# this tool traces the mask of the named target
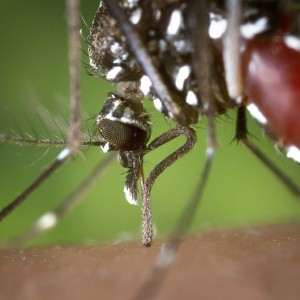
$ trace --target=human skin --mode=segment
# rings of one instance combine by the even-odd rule
[[[253,300],[268,299],[299,299],[300,289],[300,223],[292,223],[249,228],[222,230],[196,234],[186,238],[178,251],[174,262],[163,281],[155,299],[249,299]],[[151,273],[154,261],[158,253],[162,242],[157,240],[151,248],[144,248],[139,242],[130,242],[95,246],[61,247],[52,247],[33,249],[0,249],[0,299],[20,299],[25,300],[46,299],[133,299]]]

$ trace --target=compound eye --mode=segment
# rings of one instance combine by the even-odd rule
[[[128,151],[135,150],[145,145],[148,139],[148,133],[144,130],[133,125],[123,123],[119,121],[106,119],[103,119],[98,122],[98,127],[102,137],[107,142],[116,150]]]
[[[150,136],[151,129],[150,128],[150,121],[147,112],[144,110],[142,102],[131,100],[114,94],[110,94],[110,98],[106,100],[97,118],[97,124],[102,138],[104,139],[105,146],[101,148],[105,151],[131,151],[136,150],[144,146],[147,142]]]

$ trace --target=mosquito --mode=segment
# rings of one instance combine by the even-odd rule
[[[242,63],[238,40],[240,27],[270,16],[269,9],[259,10],[247,2],[245,7],[234,6],[235,1],[228,1],[226,8],[217,1],[197,3],[195,0],[188,4],[183,1],[149,3],[136,1],[102,1],[93,23],[89,40],[89,55],[93,69],[107,79],[117,84],[117,92],[109,94],[106,101],[97,118],[98,127],[102,136],[102,140],[89,143],[101,147],[105,152],[120,151],[119,158],[121,164],[129,169],[125,183],[125,194],[128,202],[135,204],[137,200],[137,185],[141,180],[143,216],[143,244],[149,246],[152,241],[151,188],[158,175],[178,159],[194,148],[196,137],[192,126],[198,122],[199,116],[207,116],[207,143],[206,158],[200,181],[190,204],[184,211],[171,239],[171,244],[175,244],[176,248],[187,229],[206,185],[217,146],[215,123],[215,117],[229,109],[234,109],[238,112],[236,137],[269,168],[295,194],[299,197],[299,188],[269,161],[248,138],[245,110],[246,105],[245,94],[255,90],[243,85]],[[79,149],[78,104],[78,54],[74,50],[70,54],[72,97],[72,114],[68,147],[58,155],[56,161],[45,173],[41,180],[47,179],[50,173],[61,165]],[[179,135],[187,136],[187,141],[168,158],[157,164],[150,175],[143,176],[143,157]],[[151,122],[141,100],[145,95],[152,99],[156,108],[165,116],[175,121],[177,126],[156,138],[150,139]],[[297,159],[297,141],[282,133],[271,124],[263,124],[274,139],[287,149],[289,155]],[[223,35],[224,40],[220,52],[207,33],[212,21],[219,19],[227,21],[227,30]],[[53,226],[61,212],[65,213],[63,206],[54,213],[46,215],[40,221],[38,230]],[[253,35],[271,36],[282,28],[270,17],[269,24]],[[70,49],[77,49],[78,41],[72,36],[78,27],[71,21],[79,18],[70,16],[70,42],[75,41],[75,46],[71,44]],[[1,215],[3,219],[14,208],[15,203],[3,209]],[[284,6],[277,10],[280,17],[290,11]],[[127,144],[128,137],[124,125],[134,130],[129,136],[130,148]],[[251,47],[247,53],[249,66],[251,62]],[[126,132],[116,139],[113,133]],[[99,28],[109,29],[106,33],[100,32]],[[36,189],[40,182],[38,181],[31,188]],[[293,21],[291,28],[297,32]],[[25,198],[27,192],[23,192],[21,199]],[[70,6],[69,11],[78,11]],[[126,140],[125,147],[123,141],[124,134]],[[293,33],[291,29],[285,33]],[[113,125],[114,131],[109,130]],[[211,10],[211,15],[206,14]],[[103,45],[100,49],[96,46]],[[256,46],[254,39],[254,51]]]
[[[278,90],[278,100],[275,105],[271,105],[272,97],[265,96],[279,86],[281,73],[266,80],[262,74],[259,81],[257,73],[271,72],[273,63],[293,55],[292,61],[299,62],[299,54],[292,51],[298,50],[294,42],[288,42],[288,38],[293,34],[296,21],[290,7],[278,2],[268,3],[268,10],[275,9],[276,14],[266,19],[264,10],[256,11],[257,7],[252,3],[245,3],[243,10],[240,2],[228,1],[224,14],[220,13],[223,5],[193,2],[157,3],[104,1],[100,5],[92,26],[89,38],[89,54],[91,66],[108,80],[115,83],[120,94],[109,97],[99,115],[97,121],[103,140],[102,149],[106,152],[116,150],[131,150],[142,149],[147,137],[149,130],[145,124],[150,120],[140,120],[134,117],[135,112],[144,117],[145,112],[133,106],[142,105],[142,95],[138,95],[140,91],[151,99],[159,112],[177,122],[178,126],[168,132],[168,141],[183,133],[187,136],[186,149],[182,149],[159,164],[142,184],[145,188],[142,199],[143,231],[143,245],[150,245],[152,241],[152,218],[150,200],[150,187],[160,172],[180,157],[178,153],[185,155],[194,147],[196,139],[192,127],[204,114],[207,118],[208,132],[206,158],[198,190],[194,197],[194,206],[189,207],[178,230],[184,232],[188,224],[186,215],[192,215],[206,184],[217,145],[215,123],[215,117],[230,109],[237,109],[236,139],[241,142],[267,166],[298,197],[300,189],[274,165],[248,138],[246,107],[287,152],[287,156],[299,161],[299,149],[300,141],[297,134],[298,122],[297,114],[298,108],[297,67],[284,70],[289,76]],[[207,33],[213,20],[217,16],[227,22],[226,32],[223,33],[223,52],[219,52]],[[133,125],[144,132],[144,140],[138,145],[118,142],[123,138],[124,128]],[[125,182],[125,192],[128,202],[135,202],[134,189],[130,189],[131,183]],[[280,117],[275,117],[275,111],[281,108],[285,121],[280,125]],[[124,159],[134,166],[139,159],[130,155]],[[113,135],[110,130],[116,125],[122,127],[121,138],[116,130]],[[282,20],[290,13],[290,18],[287,30]],[[270,47],[276,48],[279,53],[273,54],[267,52]],[[282,104],[289,95],[289,110]],[[137,142],[140,133],[135,133],[135,142]],[[134,173],[135,180],[143,175]],[[269,33],[269,40],[262,37]],[[184,128],[187,132],[176,133]],[[266,24],[258,26],[258,21]],[[162,134],[162,143],[166,143]],[[177,238],[182,234],[176,232]],[[130,102],[135,102],[131,108]],[[267,55],[271,57],[269,63]]]

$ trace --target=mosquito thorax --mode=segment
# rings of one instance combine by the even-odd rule
[[[126,99],[116,94],[110,93],[108,98],[105,102],[97,118],[97,123],[103,142],[101,147],[104,152],[111,151],[132,151],[144,147],[150,136],[151,129],[150,128],[151,123],[147,113],[144,109],[141,102],[130,99]]]
[[[125,11],[131,23],[141,37],[149,53],[159,70],[162,70],[161,75],[167,85],[173,100],[180,108],[180,112],[173,112],[168,110],[163,102],[156,94],[149,78],[144,72],[136,59],[130,50],[130,46],[115,21],[108,13],[105,5],[101,2],[93,23],[89,37],[89,52],[90,64],[94,72],[104,78],[111,82],[116,83],[123,81],[133,81],[137,83],[141,92],[151,100],[152,100],[156,109],[165,116],[176,121],[183,120],[181,125],[190,125],[198,122],[199,111],[203,109],[199,94],[195,76],[191,66],[191,57],[193,49],[190,42],[186,37],[186,29],[184,25],[183,15],[185,14],[186,4],[180,1],[176,2],[153,1],[149,2],[141,1],[125,1],[118,2],[121,8]]]

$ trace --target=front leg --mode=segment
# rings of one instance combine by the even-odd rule
[[[185,143],[155,166],[146,179],[143,185],[142,190],[143,190],[142,195],[142,242],[144,246],[151,246],[152,242],[153,234],[152,218],[151,199],[151,191],[154,183],[158,176],[162,174],[165,170],[179,159],[187,154],[191,150],[194,148],[197,139],[195,131],[192,128],[179,126],[168,131],[157,138],[151,142],[145,151],[144,155],[154,150],[181,135],[185,135],[186,139]]]

